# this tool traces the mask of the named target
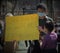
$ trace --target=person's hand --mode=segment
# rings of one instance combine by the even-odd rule
[[[38,26],[38,30],[43,32],[43,30],[41,26]]]
[[[42,42],[43,41],[39,40],[40,46],[42,46]]]

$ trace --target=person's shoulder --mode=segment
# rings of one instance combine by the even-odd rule
[[[51,33],[51,35],[56,35],[57,37],[57,32],[56,34],[53,30]]]
[[[44,39],[47,39],[45,40],[50,39],[50,35],[49,37],[50,34],[46,34],[44,37]]]
[[[53,32],[51,32],[50,37],[53,39],[57,39],[57,33]]]
[[[46,19],[50,21],[54,22],[52,18],[47,16],[46,15]]]

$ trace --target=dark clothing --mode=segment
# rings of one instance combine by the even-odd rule
[[[0,22],[0,37],[1,39],[3,35],[2,34],[2,26]]]
[[[46,22],[47,19],[45,18],[43,19],[39,19],[39,27],[40,25],[43,29]]]
[[[46,18],[42,19],[39,19],[39,26],[41,26],[44,30],[44,26],[47,20]],[[44,32],[40,32],[40,36],[44,36],[46,34]]]
[[[32,43],[28,49],[28,52],[26,53],[40,53],[41,52],[40,49],[40,45],[38,41],[39,40],[35,40],[33,41],[34,43],[33,45]]]
[[[55,49],[45,49],[47,50],[42,50],[41,53],[57,53],[57,50]]]
[[[39,41],[38,43],[38,40],[34,40],[34,45],[32,53],[41,53]]]
[[[39,26],[42,26],[44,29],[44,26],[46,22],[46,21],[50,21],[53,22],[53,19],[47,16],[46,15],[44,19],[40,19],[39,17]]]
[[[3,46],[3,44],[2,37],[3,39],[2,30],[2,26],[0,22],[0,45]]]
[[[39,26],[41,26],[44,30],[44,26],[46,22],[46,21],[50,21],[53,22],[52,18],[51,18],[47,16],[46,15],[44,19],[40,19],[39,17]],[[46,34],[44,32],[40,32],[40,36],[44,36]]]

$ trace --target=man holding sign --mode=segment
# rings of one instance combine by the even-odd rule
[[[42,46],[42,41],[41,41],[44,37],[45,35],[44,26],[47,20],[51,21],[52,22],[53,22],[52,18],[51,18],[45,15],[47,15],[47,8],[44,4],[40,3],[42,4],[37,5],[37,13],[39,17],[39,24],[38,29],[40,32],[40,33],[39,37],[40,35],[39,40],[40,41],[36,40],[34,41],[35,45],[34,47],[35,47],[33,51],[31,52],[34,53],[40,53],[41,52],[40,47],[41,44]]]

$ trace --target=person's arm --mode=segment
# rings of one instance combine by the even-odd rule
[[[4,29],[4,23],[1,19],[0,21],[2,28],[3,31]]]
[[[40,47],[43,49],[46,45],[47,41],[46,37],[43,37],[45,38],[41,41],[40,42]]]
[[[41,26],[38,26],[38,30],[42,32],[46,33],[44,30]]]

